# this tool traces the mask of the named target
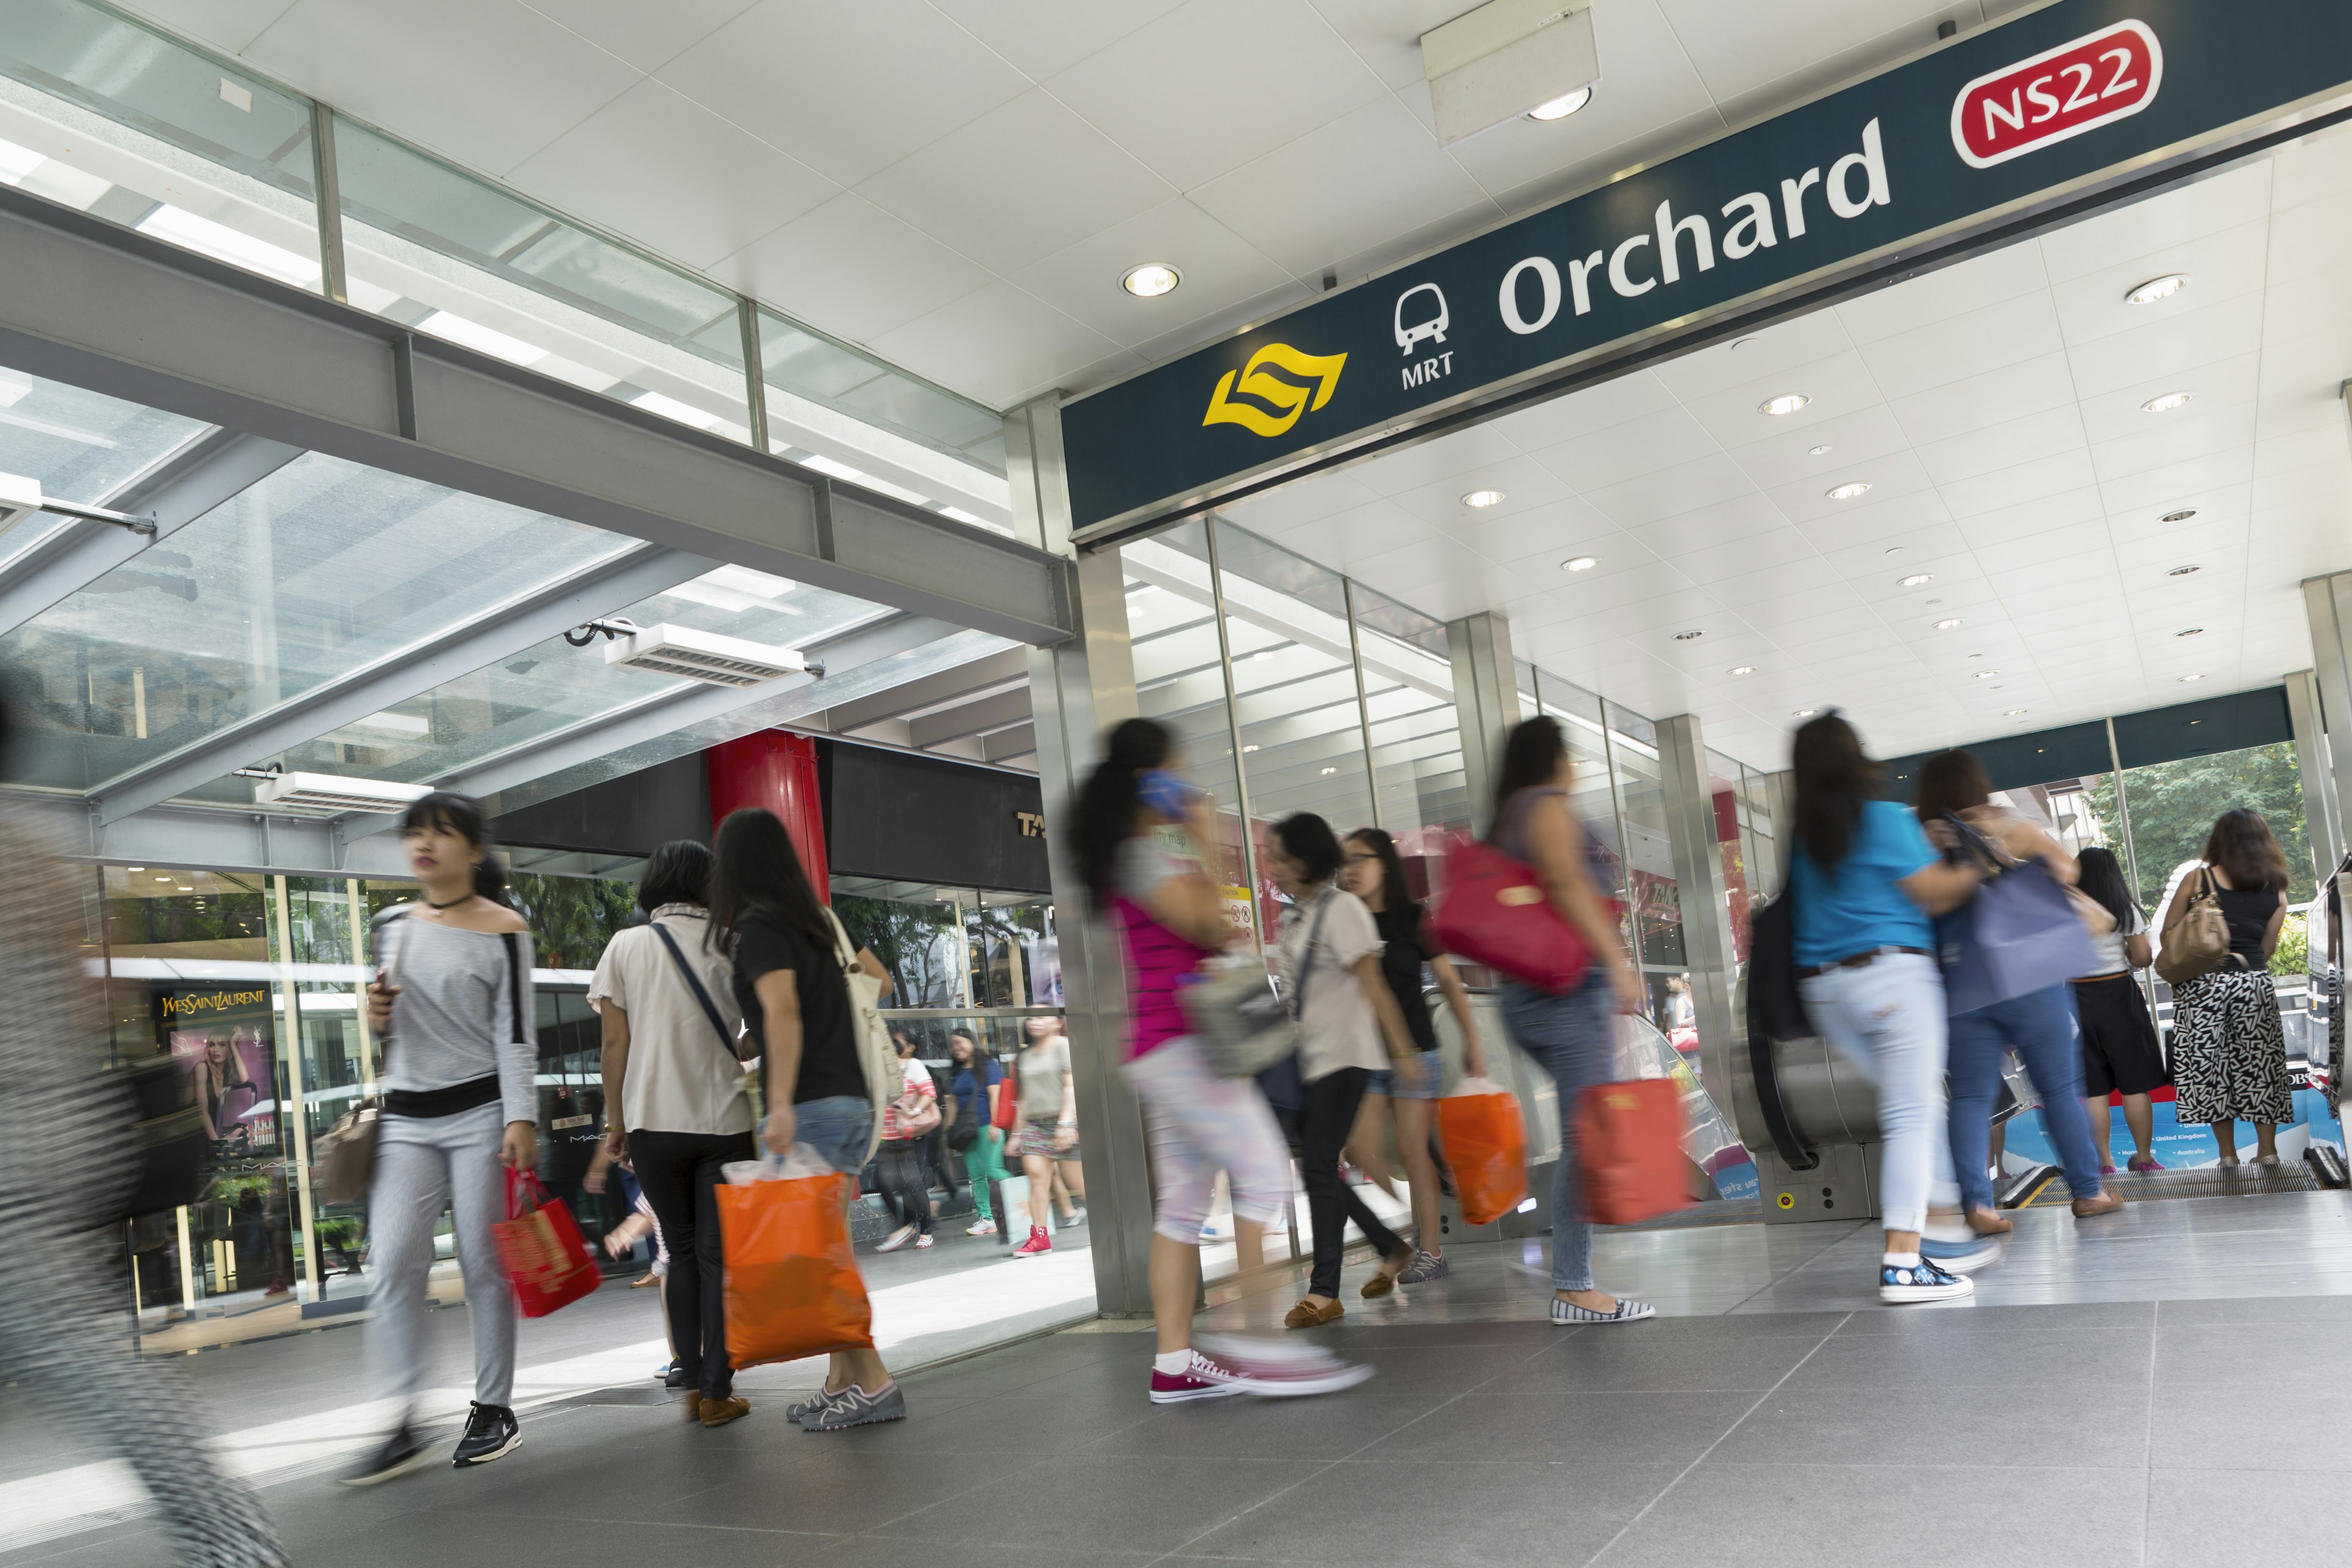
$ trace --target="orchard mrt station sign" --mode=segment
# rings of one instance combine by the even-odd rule
[[[1115,536],[1503,398],[1599,377],[1721,323],[1798,307],[1802,297],[1925,264],[2016,223],[2294,128],[2352,113],[2352,0],[2060,0],[2040,10],[1956,40],[1908,63],[1307,306],[1065,406],[1064,437],[1074,521],[1081,538]]]

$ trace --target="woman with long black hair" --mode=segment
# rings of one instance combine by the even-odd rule
[[[1177,773],[1169,732],[1153,721],[1137,718],[1118,724],[1106,739],[1104,759],[1082,786],[1072,807],[1068,847],[1097,908],[1120,934],[1125,957],[1129,1028],[1127,1073],[1143,1110],[1157,1204],[1148,1273],[1158,1339],[1149,1397],[1157,1405],[1239,1394],[1293,1395],[1338,1391],[1372,1374],[1318,1350],[1270,1354],[1241,1343],[1195,1345],[1192,1321],[1200,1289],[1199,1247],[1220,1170],[1227,1174],[1236,1230],[1248,1244],[1286,1215],[1292,1197],[1288,1152],[1271,1110],[1251,1079],[1218,1075],[1192,1029],[1178,994],[1232,936],[1221,893],[1203,868],[1214,866],[1215,822],[1207,797]]]
[[[2227,810],[2216,820],[2203,851],[2204,870],[2183,879],[2161,922],[2168,931],[2185,919],[2191,898],[2209,893],[2217,900],[2227,927],[2229,952],[2221,967],[2175,985],[2173,1061],[2179,1121],[2210,1123],[2222,1167],[2239,1165],[2234,1122],[2242,1120],[2256,1124],[2258,1165],[2277,1166],[2276,1127],[2293,1118],[2292,1089],[2276,997],[2268,965],[2280,936],[2287,906],[2288,864],[2265,818],[2248,807]]]
[[[1535,869],[1555,910],[1583,937],[1592,959],[1580,986],[1558,995],[1513,980],[1504,986],[1503,1007],[1507,1027],[1515,1042],[1551,1077],[1556,1087],[1562,1141],[1550,1194],[1553,1245],[1551,1322],[1563,1325],[1624,1323],[1654,1316],[1650,1303],[1619,1298],[1596,1289],[1591,1270],[1592,1223],[1581,1218],[1581,1184],[1573,1122],[1578,1090],[1611,1079],[1614,1065],[1614,1015],[1640,1010],[1643,992],[1609,907],[1596,842],[1569,804],[1574,766],[1559,723],[1547,715],[1517,724],[1507,736],[1495,790],[1491,843]]]
[[[2168,1081],[2161,1049],[2147,998],[2133,973],[2151,963],[2151,947],[2147,920],[2130,891],[2122,867],[2111,849],[2095,846],[2079,851],[2077,890],[2116,921],[2112,931],[2093,933],[2092,942],[2098,958],[2092,970],[2072,983],[2081,1034],[2084,1099],[2091,1138],[2101,1157],[2103,1175],[2111,1173],[2109,1096],[2119,1094],[2135,1148],[2127,1167],[2134,1172],[2163,1170],[2152,1153],[2153,1115],[2150,1093]]]
[[[1948,1011],[1930,919],[1972,899],[1979,878],[1971,867],[1946,864],[1908,807],[1876,797],[1881,776],[1849,723],[1828,713],[1799,728],[1792,743],[1794,846],[1790,879],[1800,991],[1810,1020],[1876,1089],[1882,1137],[1879,1179],[1885,1242],[1879,1272],[1879,1299],[1894,1305],[1972,1295],[1965,1269],[1991,1258],[1991,1247],[1963,1240],[1943,1083],[1947,1062]],[[1949,1250],[1940,1258],[1921,1252],[1931,1205],[1942,1210]]]
[[[428,1461],[432,1454],[413,1426],[413,1406],[424,1378],[422,1331],[435,1226],[446,1201],[473,1328],[477,1394],[452,1462],[460,1468],[497,1460],[520,1444],[519,1426],[510,1405],[516,1338],[515,1303],[491,1227],[509,1215],[508,1171],[530,1173],[537,1164],[536,1047],[531,942],[524,919],[513,907],[481,805],[463,795],[436,791],[411,804],[402,822],[405,852],[422,898],[383,912],[374,922],[376,976],[366,993],[371,1020],[384,1047],[383,1094],[369,1208],[370,1350],[379,1393],[395,1402],[399,1422],[384,1445],[347,1479],[354,1485],[379,1482]]]
[[[719,942],[732,946],[734,995],[761,1058],[766,1115],[759,1132],[765,1148],[781,1157],[797,1142],[810,1145],[836,1172],[849,1176],[844,1202],[855,1202],[856,1179],[877,1146],[874,1104],[857,1045],[847,977],[839,953],[849,945],[838,921],[818,898],[780,818],[764,809],[748,808],[730,814],[716,834],[710,906]],[[824,1386],[816,1396],[788,1408],[787,1415],[807,1431],[832,1431],[906,1417],[905,1398],[877,1352],[870,1348],[833,1352]],[[887,995],[887,972],[870,952],[859,947],[853,960],[861,973],[880,977]]]

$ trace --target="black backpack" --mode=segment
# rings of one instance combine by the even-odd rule
[[[1795,913],[1792,891],[1788,890],[1751,909],[1746,999],[1748,1048],[1759,1107],[1777,1155],[1793,1170],[1811,1170],[1819,1164],[1819,1154],[1804,1144],[1789,1117],[1780,1093],[1772,1046],[1775,1041],[1801,1039],[1816,1034],[1808,1018],[1799,988],[1794,947]]]

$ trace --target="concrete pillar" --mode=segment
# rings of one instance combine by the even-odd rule
[[[1446,626],[1472,826],[1482,837],[1491,828],[1494,788],[1506,734],[1520,721],[1516,671],[1507,617],[1496,612],[1486,612],[1449,623]]]
[[[2315,664],[2310,679],[2317,697],[2315,720],[2309,731],[2324,743],[2309,748],[2326,759],[2320,814],[2310,816],[2311,838],[2315,850],[2322,840],[2321,824],[2332,821],[2334,827],[2327,837],[2337,863],[2346,847],[2347,809],[2352,809],[2352,571],[2305,580],[2303,584]],[[2298,711],[2293,715],[2299,752],[2305,751],[2305,720]],[[2305,779],[2308,813],[2313,782],[2312,759],[2306,755]],[[2296,699],[2296,680],[2288,679],[2291,709]]]
[[[1710,1084],[1730,1084],[1729,1052],[1745,1039],[1733,1016],[1732,983],[1735,952],[1720,844],[1718,809],[1698,718],[1686,714],[1656,721],[1655,729],[1672,859],[1678,891],[1685,953],[1702,1056]]]
[[[2307,836],[2315,884],[2324,883],[2343,860],[2347,848],[2339,798],[2331,768],[2331,746],[2323,719],[2323,700],[2315,670],[2290,673],[2284,679],[2304,795]]]
[[[1140,1112],[1119,1071],[1127,1039],[1128,1008],[1118,936],[1098,915],[1069,855],[1065,831],[1070,801],[1099,757],[1101,738],[1117,723],[1139,713],[1122,564],[1116,548],[1077,556],[1073,640],[1029,651],[1030,684],[1068,1037],[1088,1193],[1089,1238],[1098,1310],[1113,1317],[1150,1313],[1148,1264],[1151,1226],[1151,1191]],[[1056,405],[1044,400],[1015,410],[1005,420],[1016,533],[1045,548],[1069,553],[1069,511]]]

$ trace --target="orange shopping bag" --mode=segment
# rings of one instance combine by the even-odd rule
[[[829,1172],[822,1174],[719,1184],[715,1193],[723,1243],[728,1353],[737,1369],[872,1345],[870,1304],[853,1254],[844,1205],[855,1178]]]
[[[1584,1217],[1595,1223],[1629,1226],[1685,1206],[1692,1201],[1687,1187],[1680,1087],[1671,1079],[1656,1078],[1591,1085],[1577,1092],[1574,1118]]]
[[[509,1169],[506,1173],[509,1218],[492,1226],[494,1238],[521,1315],[533,1318],[546,1315],[593,1291],[601,1284],[601,1270],[566,1204],[550,1196],[535,1175]],[[529,1194],[528,1211],[521,1206],[525,1193]]]
[[[1519,1106],[1510,1092],[1487,1079],[1465,1079],[1454,1092],[1438,1101],[1440,1133],[1445,1158],[1452,1170],[1464,1219],[1473,1226],[1491,1224],[1517,1207],[1527,1196],[1525,1131]]]

